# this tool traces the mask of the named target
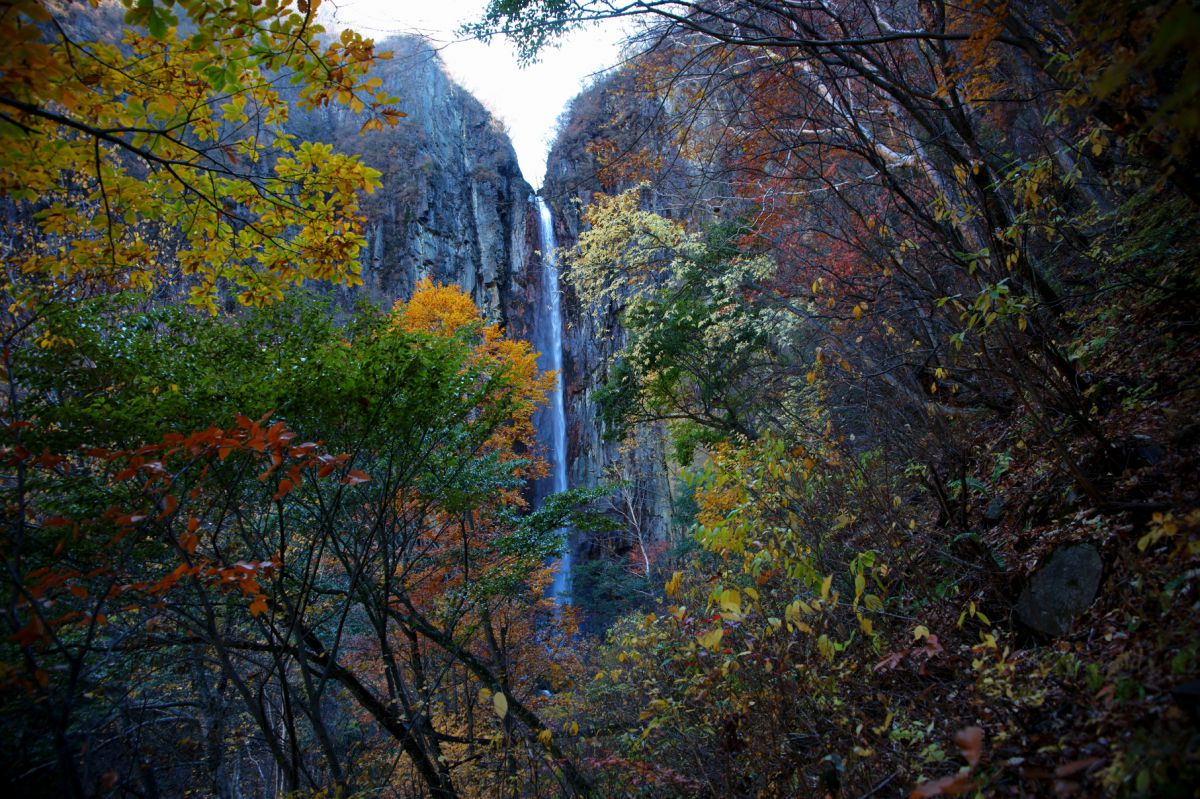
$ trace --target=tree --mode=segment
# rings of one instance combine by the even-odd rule
[[[214,310],[219,291],[232,287],[244,305],[278,300],[284,287],[312,278],[355,284],[363,240],[357,194],[378,186],[378,174],[325,145],[294,141],[280,131],[292,100],[280,86],[292,84],[301,108],[344,102],[355,110],[374,110],[364,129],[395,123],[400,115],[367,72],[378,57],[370,41],[350,32],[325,45],[313,20],[317,3],[249,2],[123,2],[125,28],[102,7],[91,14],[35,0],[9,4],[0,32],[7,43],[0,64],[0,134],[4,138],[0,190],[10,203],[10,240],[3,257],[10,277],[6,291],[19,308],[31,306],[47,291],[66,297],[113,288],[151,289],[169,274],[182,274],[195,304]]]
[[[424,284],[391,314],[362,314],[344,328],[299,298],[229,325],[180,311],[157,311],[145,316],[76,314],[71,346],[33,351],[17,365],[26,392],[23,445],[7,444],[5,462],[27,475],[5,491],[9,507],[23,507],[6,544],[8,698],[28,732],[49,731],[63,784],[71,794],[90,794],[95,773],[145,792],[171,791],[182,777],[168,763],[132,771],[120,754],[137,743],[156,751],[171,739],[139,730],[173,730],[208,741],[201,766],[218,793],[235,794],[230,777],[260,755],[275,764],[274,788],[291,791],[400,782],[386,753],[399,745],[417,783],[436,796],[449,796],[491,769],[549,766],[571,791],[586,792],[586,783],[562,753],[536,710],[538,680],[569,667],[553,631],[559,623],[570,633],[571,614],[556,615],[535,635],[547,560],[557,549],[566,506],[561,502],[519,520],[521,488],[544,467],[521,455],[533,442],[529,419],[551,379],[536,372],[529,345],[503,340],[458,289]],[[111,432],[96,429],[108,404],[148,394],[163,398],[134,407]],[[240,724],[255,731],[255,749],[230,748],[222,739]],[[498,716],[479,688],[504,696],[505,712]],[[160,709],[179,702],[193,710],[159,719]],[[182,699],[171,663],[187,665]],[[215,350],[238,362],[204,366]],[[261,416],[231,418],[237,405]],[[138,679],[118,680],[111,671],[118,667]],[[537,745],[523,756],[522,739]]]

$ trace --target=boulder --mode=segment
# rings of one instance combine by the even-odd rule
[[[1004,497],[996,496],[990,500],[983,514],[985,521],[993,525],[1002,520],[1007,510],[1008,503]]]
[[[1060,636],[1066,633],[1072,624],[1091,604],[1099,587],[1103,565],[1099,552],[1092,544],[1082,543],[1059,548],[1044,566],[1037,570],[1020,595],[1016,609],[1019,620],[1031,629],[1049,636]]]

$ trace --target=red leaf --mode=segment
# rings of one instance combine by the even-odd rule
[[[928,659],[944,651],[936,634],[929,634],[925,639],[924,646],[920,649],[915,652],[922,655]]]
[[[58,455],[52,455],[48,450],[44,450],[42,454],[33,462],[46,468],[51,468],[65,462],[65,457]]]
[[[370,476],[359,470],[351,470],[340,482],[345,485],[354,485],[366,482],[370,480]]]
[[[889,671],[895,669],[909,652],[908,648],[897,652],[893,652],[888,654],[878,663],[874,667],[875,672]]]
[[[913,790],[909,795],[909,799],[921,799],[925,797],[948,796],[955,796],[964,794],[974,789],[974,784],[970,778],[970,772],[967,768],[957,774],[924,783]]]
[[[1094,766],[1104,763],[1106,759],[1099,757],[1091,757],[1072,761],[1057,767],[1054,772],[1055,777],[1062,778],[1070,777],[1081,771],[1089,770]]]
[[[984,735],[982,728],[975,726],[960,729],[955,735],[955,743],[970,766],[974,767],[979,761],[982,754]]]
[[[24,647],[29,646],[42,639],[45,631],[40,619],[35,615],[22,629],[10,636],[19,646]]]

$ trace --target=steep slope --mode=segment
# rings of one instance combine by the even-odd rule
[[[551,151],[543,193],[554,212],[559,242],[564,251],[574,246],[584,225],[579,214],[598,193],[614,194],[642,183],[645,206],[671,218],[712,221],[728,217],[727,199],[730,189],[680,152],[672,99],[650,93],[635,68],[626,66],[602,78],[576,97],[563,115],[560,130]],[[622,518],[623,529],[607,541],[593,537],[575,542],[583,558],[601,556],[627,558],[647,573],[652,550],[663,548],[677,511],[681,487],[672,484],[668,463],[668,435],[664,424],[634,425],[624,440],[606,425],[600,399],[617,355],[627,341],[619,322],[619,302],[602,309],[583,308],[568,279],[564,283],[564,364],[571,479],[572,486],[590,486],[609,479],[622,485],[611,510]]]

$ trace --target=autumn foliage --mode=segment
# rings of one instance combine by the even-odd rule
[[[546,474],[532,420],[557,380],[459,287],[422,280],[392,308],[348,307],[365,248],[363,199],[381,176],[333,146],[287,134],[288,113],[344,106],[373,133],[401,116],[370,67],[387,56],[357,34],[323,35],[312,0],[124,0],[92,6],[14,0],[0,15],[0,213],[5,218],[0,313],[0,616],[0,779],[19,796],[557,797],[1192,796],[1200,775],[1196,714],[1200,559],[1197,118],[1199,18],[1192,3],[858,0],[800,3],[494,0],[473,32],[511,37],[525,57],[589,20],[637,15],[625,65],[581,94],[565,118],[543,193],[573,238],[563,249],[567,387],[576,463],[614,481],[528,503],[532,481]],[[577,544],[575,605],[547,596],[569,524]],[[1056,571],[1063,552],[1088,554]]]

